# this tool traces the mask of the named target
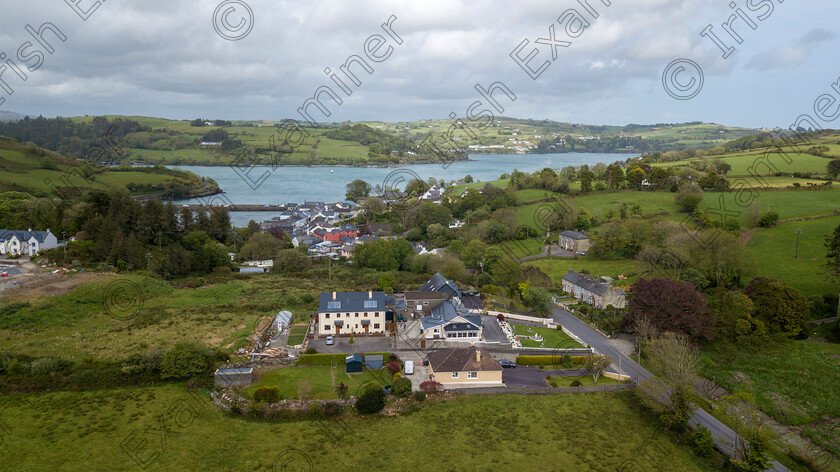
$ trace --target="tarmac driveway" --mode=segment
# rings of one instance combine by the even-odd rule
[[[547,387],[548,385],[545,379],[546,375],[553,373],[550,371],[542,370],[534,366],[525,366],[517,365],[517,368],[503,368],[503,381],[507,387]]]
[[[387,336],[385,337],[355,337],[353,345],[349,343],[350,338],[335,338],[335,344],[330,346],[326,345],[325,339],[316,338],[309,341],[308,347],[314,347],[320,353],[356,353],[379,352],[390,352],[394,350],[394,344],[395,338]]]

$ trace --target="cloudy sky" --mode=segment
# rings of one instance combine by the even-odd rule
[[[461,116],[480,97],[474,86],[502,82],[517,96],[516,102],[501,100],[506,116],[598,124],[612,124],[702,121],[749,127],[787,126],[799,115],[813,112],[815,98],[831,92],[840,75],[840,43],[836,23],[840,10],[837,0],[788,1],[772,0],[736,0],[736,6],[755,28],[739,18],[732,26],[743,42],[739,44],[720,27],[735,12],[726,0],[613,0],[609,8],[600,0],[587,0],[595,18],[576,0],[546,1],[408,1],[358,0],[346,1],[204,0],[162,1],[32,0],[5,5],[0,23],[0,57],[13,61],[28,80],[22,81],[11,65],[0,68],[2,110],[49,116],[116,114],[178,118],[267,119],[300,118],[296,109],[321,86],[330,85],[344,102],[339,106],[323,96],[332,116],[328,118],[309,107],[316,121],[367,120],[397,121],[447,117],[452,111]],[[663,72],[671,61],[689,58],[703,70],[703,88],[690,100],[675,100],[663,88]],[[365,56],[365,40],[378,33],[384,43],[376,54],[392,53],[381,62],[366,61],[375,70],[369,75],[352,65],[362,83],[358,87],[341,74],[352,95],[343,94],[324,72],[327,67],[336,73],[351,55]],[[49,21],[67,38],[63,43],[48,30],[42,35],[55,52],[49,53],[26,31],[27,24],[36,30]],[[524,59],[536,48],[530,67],[536,70],[547,61],[547,67],[533,80],[510,55],[527,38],[518,56]],[[736,49],[725,60],[715,43],[699,34],[711,23],[715,35]],[[581,29],[581,21],[557,21],[569,9],[575,9],[590,26]],[[672,76],[689,95],[692,69]],[[394,14],[392,28],[401,45],[380,27]],[[569,41],[564,48],[547,44],[553,24],[555,41]],[[567,26],[577,38],[567,36]]]

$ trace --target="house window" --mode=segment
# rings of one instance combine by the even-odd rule
[[[365,312],[364,315],[365,318],[367,318],[369,314],[370,313]]]
[[[374,329],[379,329],[380,326],[379,323],[375,323],[377,324],[374,324]]]
[[[324,328],[325,332],[326,331],[330,330],[331,326],[332,325],[325,325]]]
[[[453,372],[452,375],[453,380],[454,378],[458,378],[458,374],[460,373],[457,372]]]
[[[477,372],[468,372],[468,378],[472,379],[476,379],[478,377]]]
[[[325,319],[329,319],[330,318],[330,314],[328,313],[325,314]]]
[[[340,309],[341,305],[341,302],[339,301],[328,301],[327,308],[330,309]]]
[[[377,308],[378,304],[377,300],[368,300],[364,301],[364,308]]]
[[[359,317],[359,313],[356,313],[355,316],[357,319]]]

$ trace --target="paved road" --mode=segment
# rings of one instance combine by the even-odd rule
[[[622,372],[641,382],[653,376],[651,373],[623,354],[605,337],[585,323],[567,311],[556,307],[553,311],[553,318],[555,322],[559,323],[577,336],[586,343],[591,345],[597,352],[603,355],[609,355],[613,361],[613,367],[618,368],[620,358]],[[737,440],[737,435],[732,429],[725,425],[703,409],[696,409],[693,416],[689,421],[692,425],[699,424],[709,429],[719,449],[732,458],[735,454],[734,446]],[[774,460],[771,470],[781,472],[791,472],[783,465]]]

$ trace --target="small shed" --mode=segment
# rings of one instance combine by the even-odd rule
[[[345,358],[346,373],[358,373],[362,372],[362,362],[363,362],[361,354],[350,354]]]
[[[217,369],[214,375],[216,384],[225,387],[245,385],[251,385],[254,381],[253,368],[232,368],[230,369]]]
[[[383,355],[379,354],[374,355],[365,355],[365,369],[380,369],[384,368],[384,364]]]

